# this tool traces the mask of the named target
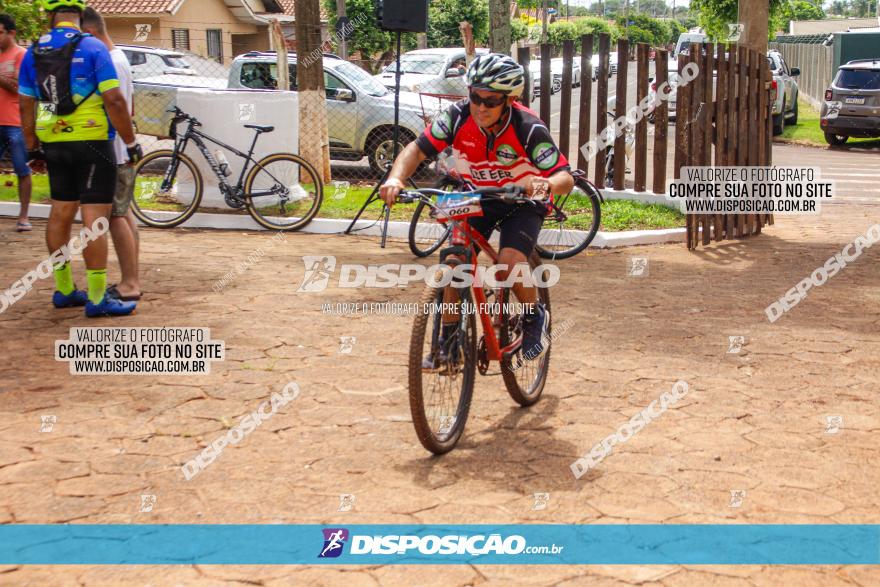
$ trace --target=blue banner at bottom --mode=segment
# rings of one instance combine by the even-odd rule
[[[880,564],[880,525],[335,525],[6,525],[0,526],[0,564],[128,564],[151,565],[190,564],[467,564],[703,564],[721,565]]]

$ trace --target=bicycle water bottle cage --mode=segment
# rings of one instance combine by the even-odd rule
[[[54,114],[58,116],[68,116],[74,113],[79,106],[95,93],[97,86],[78,103],[74,102],[70,83],[71,77],[71,67],[74,53],[81,40],[89,35],[85,33],[76,33],[66,44],[58,48],[41,47],[35,42],[33,51],[35,66],[37,74],[37,84],[42,102],[47,102],[53,105]]]

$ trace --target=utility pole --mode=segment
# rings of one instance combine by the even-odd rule
[[[348,58],[347,43],[346,36],[347,38],[347,30],[343,29],[341,34],[339,36],[339,44],[340,56],[343,60]],[[337,20],[342,19],[347,20],[345,0],[337,0]]]

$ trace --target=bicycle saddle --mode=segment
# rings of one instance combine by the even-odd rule
[[[266,132],[270,132],[274,131],[274,126],[262,125],[245,124],[244,127],[254,129],[261,133]]]

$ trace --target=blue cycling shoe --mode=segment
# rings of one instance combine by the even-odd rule
[[[523,314],[523,340],[521,349],[525,360],[532,360],[541,356],[545,350],[545,342],[549,347],[549,326],[550,320],[549,313],[540,302],[536,303],[532,312]]]
[[[88,317],[113,316],[122,316],[131,314],[136,309],[136,302],[123,302],[117,299],[111,297],[105,294],[100,303],[94,304],[89,300],[85,305],[85,315]]]
[[[78,307],[85,306],[88,300],[88,297],[86,292],[82,290],[77,290],[74,285],[74,289],[70,294],[66,295],[56,290],[53,295],[52,300],[53,305],[57,308]]]

